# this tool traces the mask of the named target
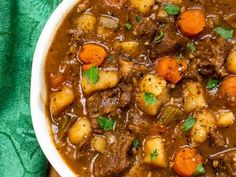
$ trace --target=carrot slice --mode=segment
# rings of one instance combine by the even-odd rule
[[[219,89],[221,98],[225,100],[228,105],[228,106],[233,107],[235,107],[236,105],[236,76],[231,76],[233,77],[230,77],[222,81],[221,85]]]
[[[175,153],[174,160],[174,165],[173,167],[175,171],[179,176],[184,177],[189,177],[193,175],[196,171],[196,169],[198,165],[203,163],[203,158],[199,152],[194,148],[187,147],[183,147],[185,148],[182,148]]]
[[[89,67],[96,65],[101,65],[106,57],[107,55],[106,50],[102,47],[96,44],[84,44],[81,49],[79,55],[79,59],[85,63],[87,64],[91,64],[91,66]],[[87,65],[86,69],[88,67]]]
[[[177,25],[179,29],[185,36],[190,37],[194,36],[202,32],[204,28],[206,25],[205,15],[203,11],[198,9],[190,9],[192,10],[188,10],[182,13],[181,14],[178,19],[177,24]]]
[[[165,57],[158,60],[156,66],[156,71],[158,75],[163,77],[165,79],[171,82],[176,84],[177,82],[181,80],[183,71],[186,71],[187,67],[187,61],[183,59],[179,60],[176,59],[171,57]]]

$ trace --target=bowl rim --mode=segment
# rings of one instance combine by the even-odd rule
[[[36,46],[33,58],[31,76],[30,101],[31,116],[34,130],[36,135],[36,137],[43,152],[51,164],[59,174],[60,176],[65,177],[72,177],[76,176],[75,174],[66,163],[60,154],[57,150],[54,142],[50,124],[45,108],[46,96],[45,69],[44,67],[46,59],[47,54],[58,29],[66,17],[76,4],[77,4],[82,0],[63,0],[59,5],[53,12],[47,22],[43,29]]]

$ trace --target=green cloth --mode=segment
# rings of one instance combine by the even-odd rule
[[[29,100],[30,90],[31,67],[34,50],[39,36],[45,23],[52,12],[60,2],[60,0],[0,0],[0,177],[32,177],[45,176],[47,168],[47,162],[36,140],[31,121]]]

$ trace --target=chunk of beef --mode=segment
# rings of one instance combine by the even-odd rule
[[[235,176],[236,176],[236,152],[232,152],[227,154],[226,154],[223,160],[224,160],[224,163],[228,173],[230,174],[228,175]]]
[[[114,30],[115,29],[117,29],[119,25],[119,19],[111,16],[106,15],[102,15],[100,16],[99,25],[98,23],[99,27],[102,27]]]
[[[210,139],[212,143],[215,147],[224,147],[226,144],[224,137],[219,131],[215,130],[211,130],[209,136],[210,134]]]
[[[231,152],[226,152],[216,156],[213,158],[211,159],[216,162],[218,163],[216,164],[218,164],[216,168],[219,170],[219,174],[226,174],[225,176],[231,177],[235,177],[236,175],[236,151],[229,151]]]
[[[129,84],[120,83],[117,88],[100,92],[94,94],[87,99],[87,105],[86,103],[88,114],[88,116],[91,120],[92,125],[96,132],[99,132],[97,121],[97,117],[100,115],[109,115],[112,117],[121,118],[122,116],[122,109],[123,109],[129,106],[132,100],[132,93],[133,95],[132,89],[133,89],[131,85]]]
[[[132,77],[136,77],[137,79],[141,79],[143,76],[149,72],[150,72],[150,68],[145,65],[136,63],[133,65],[132,72]]]
[[[121,92],[119,102],[119,107],[123,107],[122,108],[126,107],[130,104],[132,97],[132,87],[129,83],[128,85],[122,83],[120,84]]]
[[[115,135],[116,139],[113,143],[108,146],[107,147],[106,151],[97,158],[94,165],[94,173],[95,177],[107,177],[116,176],[131,167],[132,163],[132,158],[128,156],[128,151],[130,150],[134,136],[127,132],[123,133],[116,133]]]
[[[183,77],[185,79],[189,79],[194,80],[201,81],[202,78],[201,77],[198,72],[198,71],[196,63],[192,63],[187,69],[184,74]]]
[[[147,42],[151,42],[153,39],[156,32],[158,28],[158,23],[154,21],[154,20],[149,17],[146,17],[139,20],[141,21],[137,21],[137,15],[131,14],[131,19],[133,27],[133,34],[138,36],[140,38]]]
[[[145,130],[149,129],[149,128],[151,125],[149,121],[143,117],[141,112],[136,108],[131,108],[133,109],[130,109],[128,116],[129,117],[128,128],[131,132],[137,134],[141,133],[143,136],[143,132],[149,133]]]
[[[116,89],[113,89],[101,92],[96,93],[91,96],[87,99],[87,106],[88,114],[90,118],[96,118],[100,115],[109,114],[112,116],[117,116],[119,113],[119,109],[117,109],[117,106],[119,102],[119,88],[114,88]]]
[[[183,47],[185,47],[188,40],[186,38],[179,35],[178,35],[177,31],[173,30],[173,29],[177,28],[174,25],[170,24],[169,24],[159,31],[164,31],[164,36],[161,41],[156,43],[155,40],[153,43],[150,52],[150,58],[154,59],[158,57],[160,57],[164,55],[179,54]],[[161,33],[159,32],[158,31],[157,36]]]
[[[110,37],[114,34],[115,30],[118,28],[119,24],[119,19],[111,16],[105,15],[101,15],[100,17],[98,26],[97,31],[97,35],[101,36],[105,38]]]
[[[194,54],[195,58],[193,59],[191,65],[196,65],[196,69],[197,67],[199,73],[204,76],[207,76],[215,74],[218,76],[223,77],[227,75],[227,72],[224,64],[230,49],[231,48],[229,43],[222,38],[212,39],[208,38],[200,42],[195,53]]]
[[[153,176],[148,174],[151,174],[150,169],[147,168],[146,169],[144,165],[138,162],[136,162],[132,167],[124,176],[125,177],[146,177],[151,176]],[[160,177],[158,176],[154,175],[156,176],[154,177]]]

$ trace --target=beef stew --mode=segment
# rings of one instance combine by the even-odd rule
[[[51,124],[55,145],[66,162],[78,176],[110,177],[114,176],[133,177],[168,177],[173,176],[188,177],[192,176],[221,177],[236,176],[236,72],[236,0],[95,0],[83,0],[68,15],[59,29],[48,53],[46,64],[46,73],[48,102],[46,106],[50,116]]]

